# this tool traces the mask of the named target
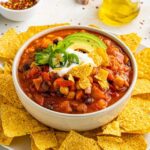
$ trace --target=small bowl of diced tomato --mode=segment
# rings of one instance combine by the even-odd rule
[[[25,108],[37,119],[41,122],[51,127],[61,130],[67,131],[72,129],[80,131],[89,130],[99,127],[109,122],[116,117],[124,107],[131,94],[137,78],[137,71],[136,62],[132,53],[128,47],[115,36],[109,33],[94,28],[82,26],[66,26],[62,27],[58,27],[44,31],[36,35],[27,41],[18,52],[15,58],[13,66],[13,79],[16,90],[21,101]]]

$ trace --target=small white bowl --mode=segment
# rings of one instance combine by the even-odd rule
[[[42,0],[37,0],[37,3],[31,7],[26,9],[20,10],[15,10],[6,8],[1,5],[0,6],[0,14],[4,17],[10,20],[15,21],[24,21],[28,19],[34,15],[37,11],[40,5],[41,1]],[[3,0],[0,0],[1,1]]]
[[[44,124],[53,128],[61,130],[68,131],[72,129],[74,130],[81,131],[89,130],[97,128],[109,122],[119,115],[118,114],[122,111],[122,110],[130,97],[136,82],[137,76],[137,68],[135,59],[132,53],[128,47],[120,40],[115,36],[111,34],[101,30],[89,27],[81,26],[66,26],[62,27],[58,27],[51,29],[46,30],[36,35],[27,41],[18,52],[14,60],[13,69],[13,80],[16,90],[17,93],[22,103],[29,113],[38,120]],[[101,34],[111,39],[121,46],[125,52],[129,57],[130,58],[133,70],[133,79],[131,84],[128,90],[124,96],[115,103],[112,105],[102,110],[95,112],[84,114],[70,114],[62,113],[50,110],[47,109],[39,105],[29,98],[24,92],[21,88],[19,83],[18,76],[18,67],[20,59],[24,51],[31,42],[40,37],[41,37],[46,34],[50,33],[54,31],[62,30],[64,29],[83,29]]]

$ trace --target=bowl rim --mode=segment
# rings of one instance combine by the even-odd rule
[[[39,6],[39,5],[42,0],[37,0],[37,3],[31,7],[30,8],[18,10],[6,8],[4,6],[0,5],[0,9],[1,8],[6,11],[14,13],[25,12],[29,11],[38,6]]]
[[[101,113],[109,111],[114,109],[120,105],[123,101],[128,100],[128,98],[131,94],[136,83],[137,77],[137,67],[135,58],[130,49],[118,38],[114,35],[106,31],[100,29],[87,26],[71,25],[66,25],[64,26],[56,27],[45,30],[35,35],[26,41],[18,51],[15,57],[13,64],[12,74],[13,78],[13,82],[18,92],[25,97],[25,101],[27,101],[34,107],[39,107],[36,109],[41,109],[42,111],[46,111],[47,113],[51,113],[64,117],[88,117],[94,115],[99,115],[99,113]],[[130,59],[133,71],[133,78],[131,83],[128,89],[124,95],[116,102],[113,104],[109,106],[104,109],[97,111],[89,113],[81,114],[71,114],[50,110],[42,106],[41,106],[28,97],[22,89],[19,83],[19,80],[17,75],[19,62],[22,55],[25,49],[33,41],[47,34],[51,33],[55,31],[61,30],[65,30],[66,29],[81,29],[90,31],[95,32],[99,34],[101,34],[109,38],[114,41],[121,47],[129,57]],[[22,101],[21,99],[20,101]]]

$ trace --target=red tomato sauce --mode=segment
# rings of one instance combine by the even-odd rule
[[[82,30],[70,29],[68,30],[63,30],[54,32],[46,35],[32,42],[25,50],[20,60],[18,69],[18,73],[20,84],[23,90],[29,98],[30,98],[34,101],[45,108],[59,112],[77,114],[88,113],[98,111],[103,109],[113,104],[121,98],[125,94],[129,87],[131,83],[132,79],[132,66],[128,55],[124,52],[122,48],[118,46],[115,42],[108,38],[102,35],[87,31],[83,32],[88,32],[94,34],[100,38],[107,46],[107,52],[110,62],[107,67],[95,67],[89,77],[92,87],[89,89],[84,90],[78,87],[78,78],[74,77],[75,82],[68,80],[68,75],[64,75],[63,77],[59,77],[57,73],[51,72],[49,70],[49,66],[45,65],[39,66],[35,65],[35,52],[40,51],[45,48],[47,48],[49,44],[56,42],[56,39],[63,38],[70,34],[72,34],[76,32],[80,32]],[[109,84],[109,89],[103,90],[98,83],[98,82],[94,77],[97,73],[100,68],[107,70],[109,72],[107,80]]]

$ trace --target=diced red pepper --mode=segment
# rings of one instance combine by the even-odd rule
[[[97,100],[100,99],[105,99],[106,97],[103,91],[101,91],[98,87],[94,85],[92,88],[92,93],[91,94],[93,98]]]
[[[29,79],[36,78],[40,73],[40,69],[38,67],[34,67],[32,68],[31,68],[27,74],[27,78]]]
[[[49,72],[42,72],[42,77],[44,81],[50,81],[50,77]]]
[[[110,70],[109,69],[108,80],[113,81],[114,80],[114,76],[112,71]]]
[[[43,106],[44,102],[44,97],[38,94],[36,94],[35,96],[34,94],[35,100],[39,105]]]
[[[62,79],[64,78],[59,78],[55,80],[54,83],[55,84],[59,86],[67,87],[75,85],[74,84],[74,82],[67,80]]]
[[[81,100],[84,95],[83,91],[81,90],[80,90],[76,92],[76,100]]]
[[[96,102],[96,107],[97,105],[98,109],[102,109],[106,108],[108,104],[107,103],[105,100],[101,99]]]
[[[78,105],[77,110],[78,112],[82,113],[86,113],[88,109],[86,104],[82,103]]]
[[[60,105],[61,110],[63,110],[63,112],[70,113],[72,112],[72,108],[69,101],[63,101]]]
[[[40,86],[42,82],[42,78],[40,77],[37,78],[32,80],[37,91],[38,89],[39,91]]]

